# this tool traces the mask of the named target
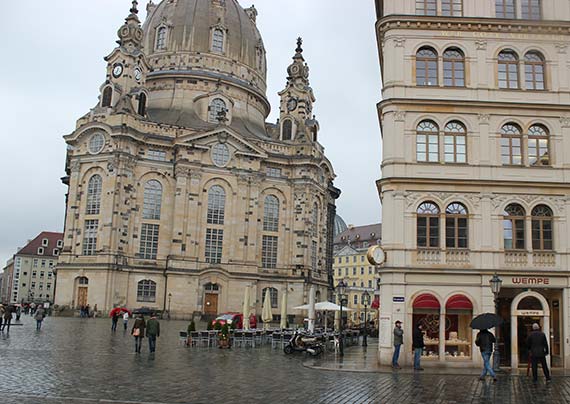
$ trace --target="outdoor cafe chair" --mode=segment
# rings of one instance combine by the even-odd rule
[[[289,342],[292,338],[293,334],[291,333],[284,333],[282,334],[281,343],[281,348],[283,349]]]
[[[254,334],[255,341],[253,341],[257,344],[261,345],[262,343],[263,335],[263,331],[261,330],[256,330]]]
[[[244,335],[243,331],[239,330],[236,330],[234,333],[234,343],[236,347],[242,347],[244,342]]]
[[[179,334],[179,343],[185,345],[187,345],[188,339],[188,333],[185,331],[180,331]]]
[[[199,345],[201,341],[200,340],[200,333],[196,331],[190,333],[191,341],[191,346],[193,346],[195,347]]]
[[[200,331],[200,345],[204,347],[209,347],[209,332],[207,331]]]
[[[272,348],[276,348],[279,345],[281,345],[281,341],[282,335],[280,332],[273,332],[271,338],[271,344]]]
[[[244,347],[251,346],[253,349],[255,346],[255,333],[252,331],[245,331],[244,334]]]

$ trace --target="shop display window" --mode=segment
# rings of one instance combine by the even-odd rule
[[[440,305],[438,300],[433,295],[427,294],[422,294],[415,299],[413,305],[413,321],[414,329],[417,324],[421,324],[425,333],[424,338],[425,347],[422,356],[425,359],[439,359],[439,347],[440,343],[439,339],[440,317]]]
[[[470,327],[470,323],[473,317],[473,306],[469,299],[462,295],[455,295],[450,298],[446,304],[445,345],[445,360],[464,360],[471,359],[472,335],[472,330]]]

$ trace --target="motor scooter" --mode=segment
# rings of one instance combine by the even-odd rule
[[[306,352],[313,356],[317,356],[321,354],[324,350],[323,345],[319,338],[314,336],[309,335],[298,331],[295,331],[290,341],[285,345],[284,350],[285,354],[289,355],[295,352]]]

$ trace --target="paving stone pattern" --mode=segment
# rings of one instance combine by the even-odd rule
[[[17,404],[168,403],[393,403],[401,404],[410,403],[460,404],[467,403],[515,403],[542,404],[570,403],[570,378],[556,377],[550,386],[541,382],[536,388],[524,377],[502,377],[496,385],[489,381],[482,383],[473,376],[448,376],[424,374],[397,374],[363,373],[316,370],[304,367],[302,355],[287,357],[279,351],[270,348],[225,350],[186,348],[178,343],[178,332],[186,327],[186,323],[161,321],[162,333],[155,358],[150,358],[146,339],[142,355],[135,355],[133,338],[121,329],[113,335],[110,330],[110,320],[47,318],[41,332],[37,333],[33,320],[25,316],[22,326],[13,326],[9,335],[0,335],[0,404]]]

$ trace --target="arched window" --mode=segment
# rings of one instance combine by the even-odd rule
[[[455,121],[451,121],[445,126],[444,141],[444,161],[447,163],[466,163],[466,130],[462,123]]]
[[[212,36],[212,50],[213,52],[222,53],[224,52],[224,32],[220,29],[214,29]]]
[[[218,284],[209,282],[211,283],[204,284],[204,290],[208,292],[218,292],[220,289]]]
[[[87,277],[79,277],[78,280],[78,284],[84,286],[88,285],[89,283],[89,281]]]
[[[526,53],[524,58],[525,64],[525,74],[526,90],[545,90],[545,62],[543,57],[540,53],[535,51],[531,51]]]
[[[534,125],[529,128],[528,135],[528,144],[529,164],[533,166],[538,166],[542,165],[546,166],[550,164],[549,151],[549,135],[547,129],[541,125]]]
[[[433,16],[437,15],[437,0],[416,0],[416,14],[419,15],[433,15]]]
[[[498,80],[499,88],[504,89],[519,89],[519,69],[518,65],[519,61],[516,53],[510,50],[506,50],[499,53],[498,60]]]
[[[438,57],[436,52],[431,48],[425,47],[418,50],[416,57],[416,84],[420,86],[438,86]]]
[[[137,287],[137,302],[156,302],[156,283],[151,280],[143,280],[138,282]]]
[[[506,165],[522,165],[522,160],[521,146],[522,144],[522,133],[520,127],[512,123],[504,125],[501,129],[501,149],[502,163]]]
[[[450,48],[445,51],[443,55],[444,84],[447,87],[461,87],[465,86],[465,58],[463,52],[458,49]]]
[[[146,183],[144,189],[143,217],[143,219],[160,220],[161,211],[162,191],[162,186],[160,182],[156,180],[151,180]]]
[[[468,248],[468,212],[464,205],[460,203],[451,203],[446,210],[446,248],[453,249]]]
[[[438,206],[432,202],[424,202],[417,208],[417,246],[421,248],[439,248],[439,217],[440,211]]]
[[[459,17],[463,15],[463,0],[442,0],[441,5],[442,11],[442,15],[447,16],[452,16]]]
[[[270,294],[270,298],[271,308],[278,308],[278,291],[276,288],[270,287],[268,288],[264,288],[262,291],[262,301],[264,304],[265,297],[268,290]]]
[[[523,19],[536,20],[540,20],[542,17],[542,11],[541,0],[521,0],[521,14]]]
[[[156,43],[156,50],[162,50],[166,49],[166,42],[167,28],[163,26],[162,26],[157,29]]]
[[[285,119],[282,124],[282,140],[292,140],[292,136],[293,126],[292,121],[289,119]]]
[[[264,204],[263,229],[265,231],[278,232],[279,222],[279,207],[280,205],[279,200],[276,196],[272,195],[268,195],[265,199]]]
[[[110,107],[112,104],[112,99],[113,91],[111,87],[107,86],[103,91],[101,105],[103,107]]]
[[[510,204],[505,208],[503,222],[504,246],[505,250],[525,250],[525,211],[523,207],[518,204]]]
[[[100,213],[100,207],[102,187],[102,178],[99,174],[95,174],[89,179],[87,193],[87,199],[86,214],[91,215],[95,215]]]
[[[219,123],[218,118],[220,113],[227,111],[227,107],[225,101],[219,98],[216,98],[212,100],[208,109],[209,111],[208,117],[208,121],[211,123]]]
[[[496,18],[505,18],[514,19],[516,16],[516,9],[515,0],[496,0],[495,6],[496,10]]]
[[[142,116],[145,116],[146,114],[146,109],[147,97],[145,93],[141,93],[138,98],[138,114]]]
[[[416,144],[416,154],[418,162],[439,162],[439,128],[433,121],[421,121],[417,127]]]
[[[545,205],[538,205],[531,211],[532,221],[531,227],[532,229],[532,242],[533,250],[543,250],[548,251],[553,250],[553,214],[551,209]]]
[[[223,225],[225,216],[225,205],[226,195],[224,190],[220,185],[215,185],[210,188],[208,195],[208,200],[207,223],[212,224]]]

